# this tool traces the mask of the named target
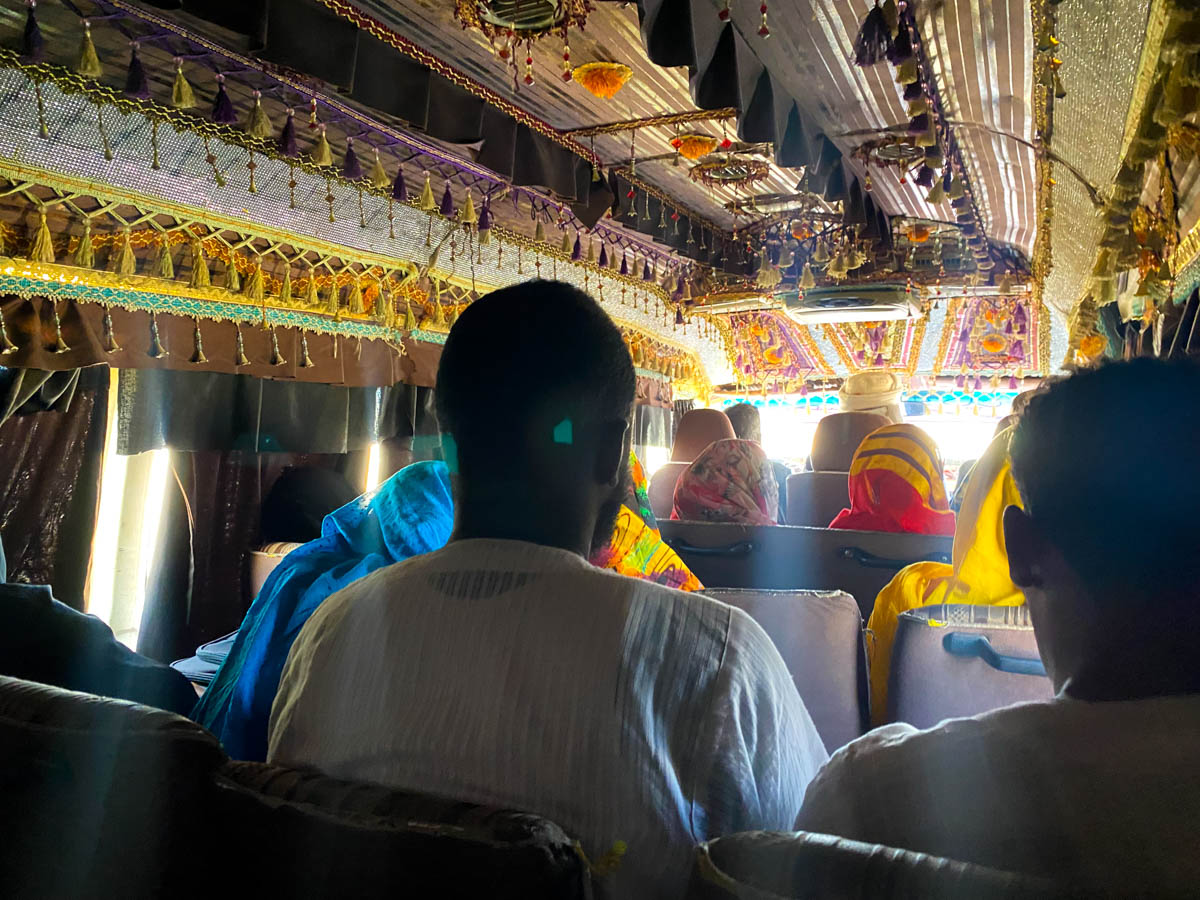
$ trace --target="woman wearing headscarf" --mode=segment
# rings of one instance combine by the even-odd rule
[[[995,437],[976,465],[966,490],[954,535],[952,563],[918,562],[903,568],[879,594],[868,622],[872,718],[875,725],[884,724],[891,653],[900,613],[917,607],[942,603],[1008,606],[1024,605],[1024,595],[1011,581],[1002,524],[1004,509],[1010,505],[1022,506],[1021,499],[1011,473],[1008,454],[1011,429]]]
[[[854,530],[949,535],[954,534],[955,516],[949,508],[943,477],[942,459],[933,441],[924,431],[908,423],[881,427],[865,438],[854,455],[847,482],[851,506],[838,514],[828,527]]]
[[[679,478],[675,488],[672,519],[677,520],[734,523],[756,525],[775,525],[778,519],[778,487],[771,463],[761,446],[754,442],[734,439],[715,441],[699,456]]]
[[[454,516],[449,474],[443,462],[418,462],[399,471],[377,489],[362,496],[324,518],[321,536],[293,551],[272,571],[240,626],[228,656],[194,711],[193,718],[219,737],[231,758],[264,761],[270,712],[284,664],[299,632],[324,599],[377,569],[442,548],[450,537]],[[623,505],[611,541],[592,555],[592,564],[683,590],[699,590],[703,586],[659,536],[652,514]],[[633,469],[632,503],[645,508],[645,477],[635,457],[630,456]]]

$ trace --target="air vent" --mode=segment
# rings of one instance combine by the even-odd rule
[[[920,314],[904,285],[888,284],[838,286],[811,290],[801,296],[797,291],[781,295],[786,312],[792,319],[801,324],[894,320],[914,317]]]

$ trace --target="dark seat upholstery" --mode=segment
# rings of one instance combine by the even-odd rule
[[[744,610],[760,624],[777,647],[827,749],[831,753],[863,733],[869,722],[869,690],[862,618],[854,598],[842,592],[776,591],[735,589],[708,589],[707,595]]]
[[[795,527],[659,521],[662,535],[707,588],[799,589],[846,592],[855,598],[864,618],[868,618],[877,595],[900,568],[912,562],[922,560],[950,562],[952,537]]]
[[[219,806],[229,841],[252,848],[256,861],[247,888],[263,895],[293,898],[362,897],[560,898],[568,900],[589,896],[587,871],[568,836],[556,825],[538,816],[326,777],[318,773],[247,762],[230,763],[219,775]]]
[[[825,416],[819,421],[814,437],[810,457],[813,471],[835,471],[845,473],[849,472],[854,453],[864,438],[876,429],[892,424],[888,417],[878,413],[860,412],[840,412]]]
[[[660,521],[669,519],[673,510],[673,497],[676,484],[679,478],[689,467],[691,463],[675,462],[668,462],[659,468],[650,478],[647,489],[647,494],[654,517]]]
[[[314,773],[248,763],[230,763],[214,737],[194,723],[164,711],[9,678],[0,679],[0,896],[26,898],[133,898],[239,896],[302,897],[541,897],[574,900],[590,895],[586,867],[561,828],[537,816],[326,778]]]
[[[849,506],[848,476],[846,472],[821,471],[817,472],[804,472],[791,474],[786,480],[787,504],[787,525],[826,528],[841,511]]]
[[[836,898],[842,900],[889,898],[958,898],[982,900],[993,898],[1071,897],[1070,891],[1044,879],[899,849],[806,832],[745,832],[711,840],[697,847],[697,870],[689,896],[706,900],[781,900],[785,898]]]
[[[198,856],[204,854],[212,826],[211,786],[216,772],[227,759],[217,740],[200,726],[167,711],[0,676],[0,881],[3,897],[57,898],[103,897],[142,898],[192,896]]]
[[[1052,683],[1041,668],[1036,639],[1026,606],[935,605],[907,611],[900,615],[893,650],[888,686],[887,721],[905,722],[919,728],[931,727],[946,718],[970,716],[1022,701],[1047,699],[1053,695]]]

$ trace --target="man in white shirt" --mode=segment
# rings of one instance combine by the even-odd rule
[[[593,861],[624,845],[618,869],[598,881],[602,897],[682,897],[697,841],[736,830],[790,828],[810,779],[827,755],[779,654],[762,629],[742,612],[715,601],[593,568],[584,559],[596,538],[608,538],[625,489],[635,374],[620,332],[595,301],[565,283],[533,282],[498,291],[472,304],[453,327],[440,360],[436,398],[448,464],[455,475],[455,527],[445,549],[376,572],[327,599],[307,623],[291,651],[272,711],[268,754],[271,762],[312,765],[334,775],[540,813],[579,839]]]
[[[877,729],[839,751],[810,786],[795,827],[1056,878],[1085,891],[1166,895],[1194,894],[1200,884],[1200,653],[1200,551],[1196,518],[1200,505],[1200,472],[1194,464],[1200,441],[1200,367],[1142,358],[1078,373],[1032,398],[1017,427],[1009,453],[1026,509],[1008,507],[1004,521],[1011,576],[1027,597],[1043,660],[1058,692],[1051,701],[1021,704],[919,731],[902,724]]]

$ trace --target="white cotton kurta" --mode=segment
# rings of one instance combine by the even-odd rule
[[[923,732],[902,724],[883,726],[840,749],[810,786],[796,827],[1059,879],[1066,883],[1119,895],[1195,896],[1200,884],[1200,694],[1132,701],[1091,703],[1065,698],[1016,705],[971,718],[951,719]]]
[[[595,860],[623,840],[628,848],[620,868],[598,882],[599,896],[614,898],[671,898],[684,896],[697,841],[738,830],[791,828],[807,786],[827,754],[779,653],[762,629],[746,613],[713,600],[597,569],[570,552],[516,541],[468,540],[376,572],[328,598],[303,628],[288,657],[270,719],[269,761],[312,765],[331,775],[539,813],[561,825]]]

